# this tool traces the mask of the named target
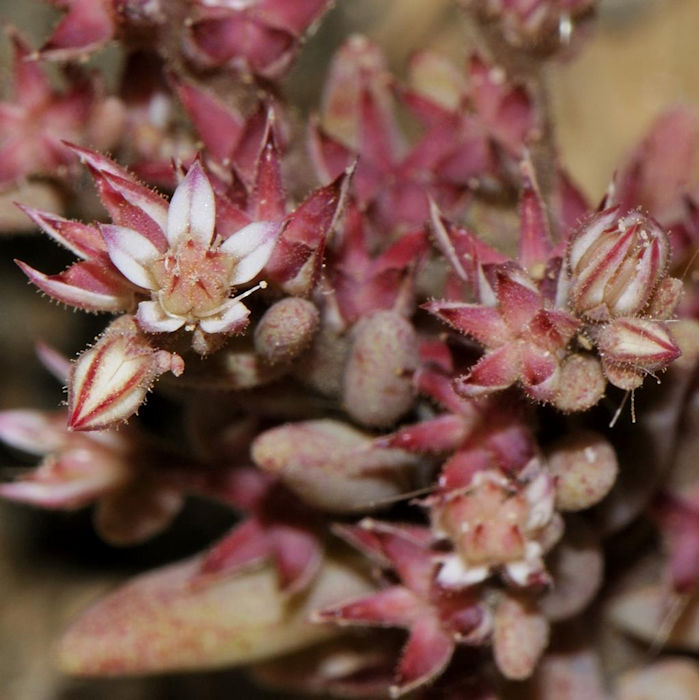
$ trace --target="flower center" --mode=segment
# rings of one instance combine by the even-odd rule
[[[215,314],[230,295],[231,288],[229,282],[233,266],[233,259],[218,250],[209,248],[192,239],[186,239],[152,263],[151,270],[159,288],[156,297],[166,314],[184,318],[191,322]]]

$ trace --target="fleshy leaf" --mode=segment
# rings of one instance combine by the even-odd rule
[[[224,576],[213,579],[205,586],[192,586],[192,579],[201,567],[201,558],[191,559],[138,577],[115,591],[86,611],[64,635],[58,649],[58,665],[64,672],[75,675],[121,675],[206,669],[251,663],[300,649],[336,635],[334,627],[309,623],[309,616],[312,611],[335,603],[342,599],[367,593],[371,586],[362,569],[356,568],[351,560],[333,556],[328,558],[311,587],[291,602],[278,591],[274,569],[267,567],[232,577]]]

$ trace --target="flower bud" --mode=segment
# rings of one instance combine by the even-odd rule
[[[670,246],[667,234],[655,221],[634,210],[620,217],[618,208],[614,207],[600,212],[585,223],[573,236],[568,253],[568,263],[571,275],[570,298],[573,311],[591,321],[604,321],[617,317],[635,316],[646,307],[654,291],[664,277],[670,253]]]
[[[345,371],[343,397],[346,410],[352,418],[363,425],[375,427],[390,425],[411,408],[414,398],[414,392],[411,375],[419,363],[416,333],[410,322],[393,311],[380,311],[357,324],[354,340]]]
[[[74,430],[94,430],[108,427],[127,419],[139,408],[156,377],[168,370],[178,376],[185,370],[181,356],[162,350],[154,349],[136,325],[133,317],[123,316],[114,321],[95,345],[82,353],[74,363],[69,380],[69,427]]]
[[[596,344],[605,364],[628,366],[633,369],[652,372],[661,369],[680,356],[681,352],[664,324],[660,322],[640,319],[623,318],[604,325],[598,331],[595,338]]]
[[[317,328],[319,319],[319,312],[315,305],[311,302],[302,298],[288,297],[277,302],[268,309],[260,320],[255,330],[254,341],[256,351],[266,362],[273,364],[289,361],[298,355],[310,342]]]

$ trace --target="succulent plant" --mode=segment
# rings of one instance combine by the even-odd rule
[[[693,654],[698,650],[699,527],[696,367],[699,356],[699,297],[695,272],[699,218],[691,152],[699,148],[699,120],[678,106],[659,119],[621,165],[598,209],[590,207],[561,162],[545,88],[546,71],[594,16],[595,0],[461,0],[462,19],[477,42],[462,71],[432,50],[412,54],[405,81],[393,75],[378,43],[354,34],[332,57],[317,112],[309,115],[289,97],[284,77],[330,4],[327,0],[73,0],[57,2],[62,18],[37,52],[12,28],[11,97],[0,104],[0,187],[14,193],[27,220],[80,259],[55,275],[18,260],[21,271],[40,292],[74,309],[112,315],[95,341],[70,361],[42,344],[40,358],[67,386],[67,409],[0,411],[0,441],[41,461],[0,484],[0,498],[58,511],[94,507],[95,530],[112,546],[137,544],[164,532],[191,499],[229,519],[201,552],[128,581],[78,617],[59,642],[58,665],[70,675],[109,676],[251,666],[254,678],[277,689],[352,697],[575,699],[640,698],[666,684],[688,699],[697,697],[697,666],[691,657],[625,665],[603,659],[619,633]],[[124,56],[121,81],[103,80],[74,64],[113,41]],[[49,184],[60,196],[52,213],[22,200],[25,182]],[[649,580],[628,541],[643,536],[654,526]],[[65,85],[55,86],[44,70],[46,62],[59,63]],[[88,171],[107,216],[80,180]],[[630,394],[632,421],[619,417]]]

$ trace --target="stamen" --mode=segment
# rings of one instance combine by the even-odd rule
[[[630,391],[626,391],[624,396],[610,423],[609,424],[609,428],[613,428],[615,425],[629,397]]]
[[[249,296],[255,292],[262,289],[266,289],[268,287],[268,283],[265,281],[260,281],[257,285],[234,297],[233,298],[234,301],[239,301]]]

